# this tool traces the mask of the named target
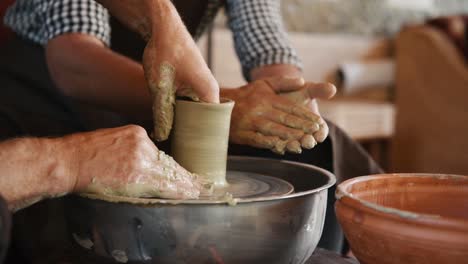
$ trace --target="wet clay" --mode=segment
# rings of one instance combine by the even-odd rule
[[[189,188],[184,191],[184,197],[189,198],[196,198],[201,194],[208,194],[212,192],[212,186],[211,182],[205,180],[196,175],[182,169],[173,158],[161,151],[157,151],[155,156],[151,158],[149,166],[154,166],[158,169],[138,174],[138,177],[132,178],[131,182],[123,182],[118,179],[110,177],[104,180],[96,177],[92,178],[92,183],[88,185],[84,192],[89,193],[101,194],[115,196],[140,197],[154,197],[173,198],[169,193],[176,193],[178,184],[195,181],[200,184],[200,189]]]
[[[174,82],[175,74],[175,68],[171,64],[167,63],[163,63],[160,67],[159,71],[160,77],[160,82],[156,85],[150,85],[150,90],[152,95],[153,101],[153,113],[154,131],[153,136],[156,141],[162,141],[167,139],[170,133],[172,127],[174,114],[173,109],[175,99],[175,95],[176,91]]]
[[[214,192],[208,195],[201,195],[200,199],[222,200],[229,196],[234,199],[243,198],[256,198],[277,197],[287,195],[294,191],[294,187],[289,183],[281,179],[273,177],[250,172],[230,171],[226,178],[228,183],[228,187],[215,189]]]
[[[226,176],[226,167],[231,113],[234,106],[234,102],[226,99],[222,99],[220,104],[215,104],[182,100],[176,100],[174,125],[173,129],[171,149],[171,153],[174,159],[182,166],[189,171],[198,175],[214,183],[215,188],[223,187],[227,185]]]
[[[183,204],[223,204],[236,205],[238,202],[247,201],[251,199],[261,199],[282,197],[293,193],[294,187],[289,183],[281,179],[256,173],[235,171],[228,171],[226,178],[229,184],[225,187],[218,187],[212,194],[202,195],[196,200],[178,200],[140,197],[132,197],[121,195],[115,192],[85,193],[79,195],[92,199],[104,200],[110,202],[120,203],[143,204],[151,205],[152,204],[168,204],[172,205]]]

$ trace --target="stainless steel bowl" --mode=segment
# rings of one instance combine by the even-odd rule
[[[323,227],[327,202],[327,189],[335,183],[335,178],[331,173],[316,167],[299,163],[267,159],[242,157],[229,157],[228,170],[259,173],[283,179],[294,185],[295,193],[280,198],[256,199],[240,199],[237,205],[233,206],[213,201],[191,202],[182,202],[176,205],[159,203],[146,205],[126,203],[116,203],[73,196],[66,201],[66,213],[70,235],[76,243],[98,255],[117,262],[144,263],[244,263],[303,263],[310,257],[320,238]]]

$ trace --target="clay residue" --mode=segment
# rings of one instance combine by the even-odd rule
[[[232,206],[236,206],[239,200],[238,198],[234,198],[232,194],[228,192],[227,191],[221,200],[225,201],[228,205]]]
[[[115,196],[141,197],[157,197],[162,196],[160,192],[152,186],[148,184],[128,184],[122,187],[118,188],[113,188],[97,183],[93,183],[87,187],[86,191],[90,193],[102,194],[106,195]]]
[[[168,138],[172,127],[174,115],[173,107],[174,109],[176,88],[174,83],[175,75],[175,68],[170,64],[166,62],[161,64],[159,71],[160,77],[158,85],[150,84],[150,89],[153,99],[153,110],[154,132],[153,136],[156,141],[162,141]]]
[[[206,172],[199,175],[201,177],[206,180],[206,181],[214,184],[214,187],[218,188],[222,188],[227,186],[228,185],[226,179],[226,171],[224,170],[218,170],[216,171]]]
[[[121,195],[114,190],[109,190],[105,191],[101,190],[97,194],[93,193],[85,193],[81,195],[87,198],[96,199],[117,203],[121,202],[126,203],[145,205],[158,204],[168,204],[172,205],[181,204],[227,204],[233,206],[251,199],[283,197],[289,195],[294,191],[294,187],[288,182],[270,176],[234,171],[230,171],[228,177],[229,185],[216,188],[208,193],[205,193],[198,198],[200,199],[184,200],[160,199],[156,198],[132,197]],[[210,189],[214,185],[209,185]]]
[[[156,156],[159,169],[151,174],[143,175],[129,183],[123,183],[117,179],[109,179],[102,181],[95,177],[92,178],[92,182],[86,188],[83,192],[90,193],[101,194],[109,196],[142,197],[174,198],[195,199],[202,195],[211,195],[213,191],[214,185],[212,182],[198,175],[189,172],[182,169],[173,158],[166,154],[162,151],[158,151]],[[191,181],[195,184],[193,188],[185,188],[182,193],[177,184],[183,181],[187,182]],[[152,164],[147,165],[152,167]],[[176,192],[178,195],[176,198]]]
[[[195,102],[200,102],[200,99],[193,89],[189,87],[181,87],[183,88],[178,89],[177,93],[178,97],[187,98]]]

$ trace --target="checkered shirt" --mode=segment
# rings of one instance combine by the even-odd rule
[[[222,5],[226,3],[226,11],[228,18],[229,26],[233,33],[236,52],[240,60],[244,76],[248,79],[250,70],[260,66],[275,64],[291,64],[301,68],[301,63],[296,53],[289,43],[282,23],[280,7],[280,0],[208,0],[208,6],[194,37],[198,38],[212,21]],[[110,34],[109,15],[106,9],[93,0],[17,0],[14,4],[8,9],[3,22],[20,36],[36,43],[44,45],[51,39],[59,35],[67,33],[82,33],[91,35],[110,45]]]
[[[227,4],[226,9],[230,28],[233,34],[236,52],[241,62],[244,77],[249,78],[249,74],[251,70],[260,66],[275,64],[292,64],[302,69],[301,63],[295,51],[291,46],[286,35],[286,32],[282,23],[280,5],[280,0],[227,0]]]

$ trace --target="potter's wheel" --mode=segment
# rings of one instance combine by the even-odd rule
[[[215,200],[222,199],[228,195],[232,195],[232,198],[254,198],[279,197],[290,194],[294,191],[294,187],[286,181],[279,178],[264,175],[256,173],[235,171],[227,171],[226,179],[229,184],[227,187],[215,189],[213,194],[209,196],[201,196],[200,199],[204,199]]]
[[[116,263],[115,258],[124,259],[131,263],[142,264],[155,263],[162,264],[185,263],[282,263],[301,264],[311,255],[321,236],[327,205],[327,189],[335,183],[335,177],[327,171],[310,165],[286,161],[245,157],[228,157],[228,180],[232,182],[233,172],[240,172],[252,179],[257,175],[266,175],[290,182],[294,187],[294,194],[268,198],[239,198],[236,206],[227,206],[225,200],[176,200],[148,198],[133,199],[89,194],[85,196],[72,195],[62,198],[65,204],[59,204],[65,211],[65,217],[53,217],[54,211],[41,207],[35,207],[43,218],[31,218],[29,213],[23,215],[25,224],[21,225],[20,244],[29,255],[36,256],[52,251],[62,254],[65,241],[72,244],[74,252],[79,256],[87,254],[93,259],[93,263]],[[67,228],[62,232],[50,232],[50,226]],[[53,239],[45,239],[44,233],[51,234]],[[81,242],[87,242],[85,247],[76,240],[77,236]]]
[[[293,185],[286,181],[277,177],[267,176],[259,173],[235,171],[227,171],[226,179],[229,184],[226,188],[215,188],[214,192],[210,195],[204,196],[200,196],[199,199],[189,200],[176,200],[156,198],[142,198],[118,196],[105,194],[82,193],[81,196],[93,199],[103,200],[111,202],[125,202],[135,204],[154,204],[158,203],[167,204],[189,203],[193,204],[209,202],[212,203],[230,203],[238,199],[263,199],[280,198],[288,195],[294,192],[294,188]]]

